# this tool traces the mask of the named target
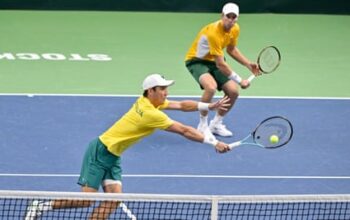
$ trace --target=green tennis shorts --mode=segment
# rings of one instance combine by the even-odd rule
[[[200,86],[202,90],[203,88],[200,84],[199,79],[201,75],[205,73],[209,73],[212,75],[216,82],[218,87],[218,91],[221,91],[224,84],[229,81],[228,77],[223,74],[216,66],[215,62],[197,59],[192,59],[185,62],[187,68],[193,77],[198,83]]]
[[[99,138],[94,139],[96,140],[91,141],[84,155],[83,162],[79,179],[78,184],[82,186],[86,186],[94,188],[98,190],[100,186],[104,180],[115,180],[121,182],[122,178],[121,179],[122,170],[120,164],[122,159],[118,156],[114,155],[108,151],[105,145],[101,142]]]

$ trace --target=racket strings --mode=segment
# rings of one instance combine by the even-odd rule
[[[267,148],[274,148],[282,146],[289,142],[292,136],[293,132],[292,126],[291,125],[289,121],[283,118],[277,117],[273,118],[271,118],[261,123],[256,129],[254,133],[254,138],[255,142]],[[274,135],[278,136],[279,140],[276,142],[271,142],[270,138],[273,134]]]
[[[260,55],[259,60],[259,65],[261,70],[266,73],[272,72],[274,70],[278,67],[280,60],[280,55],[278,51],[274,48],[272,47],[268,47],[270,48],[266,48]]]

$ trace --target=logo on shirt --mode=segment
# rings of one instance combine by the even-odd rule
[[[136,113],[140,115],[140,117],[143,117],[143,113],[145,113],[141,110],[143,109],[140,109],[138,103],[135,103],[135,107]]]

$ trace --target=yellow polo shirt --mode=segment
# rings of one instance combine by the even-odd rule
[[[237,23],[231,28],[229,32],[225,32],[223,26],[222,21],[220,20],[213,23],[209,24],[203,28],[201,30],[196,37],[186,55],[185,60],[186,61],[197,58],[209,61],[215,61],[215,56],[224,56],[223,49],[229,45],[236,46],[238,42],[238,39],[240,31],[239,25]]]
[[[112,153],[119,156],[129,147],[137,142],[144,137],[149,135],[153,133],[156,129],[166,129],[173,124],[173,121],[163,112],[161,110],[167,107],[169,103],[168,99],[160,106],[156,108],[152,105],[148,98],[141,96],[143,97],[138,98],[129,111],[121,118],[111,127],[99,137],[102,142],[108,149]]]

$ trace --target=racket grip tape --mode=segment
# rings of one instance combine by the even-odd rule
[[[241,146],[241,141],[239,141],[229,144],[229,148],[230,150],[234,148],[239,146],[240,144]]]
[[[250,82],[256,77],[253,73],[249,78],[248,78],[249,83]]]

